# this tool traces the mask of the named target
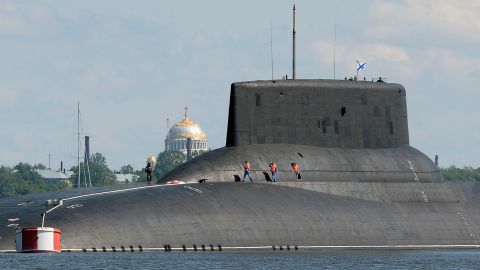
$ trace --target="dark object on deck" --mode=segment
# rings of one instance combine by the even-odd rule
[[[266,181],[269,182],[271,182],[272,181],[270,175],[266,172],[262,172],[264,176]]]

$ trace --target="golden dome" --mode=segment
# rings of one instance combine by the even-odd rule
[[[169,131],[167,137],[168,140],[172,140],[185,139],[191,138],[193,140],[206,140],[206,135],[201,129],[198,124],[195,123],[188,118],[188,109],[186,106],[185,111],[184,119],[172,126]]]

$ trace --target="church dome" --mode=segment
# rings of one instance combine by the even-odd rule
[[[185,112],[184,119],[174,125],[170,129],[167,135],[167,140],[185,140],[189,138],[193,140],[206,140],[206,135],[197,123],[195,123],[188,118],[188,112],[186,108]]]

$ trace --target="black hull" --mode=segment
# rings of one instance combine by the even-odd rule
[[[47,215],[45,226],[61,228],[62,232],[62,249],[74,251],[112,249],[130,251],[130,245],[135,250],[164,250],[165,246],[182,251],[184,246],[191,251],[196,244],[198,250],[222,247],[223,250],[249,248],[256,249],[295,248],[431,248],[478,247],[477,234],[480,228],[477,192],[479,185],[475,183],[313,183],[216,183],[139,187],[119,192],[105,193],[73,199],[66,199],[62,205]],[[18,223],[21,227],[41,226],[40,213],[45,210],[44,201],[48,199],[69,198],[70,193],[37,195],[4,199],[0,202],[1,208],[10,210],[1,212],[0,250],[15,250],[15,228],[6,226],[11,223]],[[8,223],[7,218],[12,218],[13,213],[20,220]],[[31,199],[32,204],[16,205]]]

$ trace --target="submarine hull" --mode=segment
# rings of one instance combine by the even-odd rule
[[[477,183],[367,183],[338,182],[334,183],[306,182],[302,183],[212,183],[137,187],[113,191],[99,191],[83,197],[68,199],[78,194],[58,193],[10,198],[0,201],[1,208],[10,210],[8,216],[5,212],[1,213],[0,250],[14,250],[15,229],[8,226],[8,219],[15,212],[20,227],[37,226],[41,224],[40,213],[45,209],[44,200],[64,196],[64,203],[46,216],[45,225],[62,229],[62,249],[74,251],[111,250],[140,250],[163,250],[165,245],[180,250],[184,247],[192,250],[195,244],[200,251],[203,244],[210,251],[210,244],[217,251],[221,246],[223,250],[249,248],[271,249],[275,246],[309,248],[393,248],[478,247],[477,233],[480,229],[478,191],[480,187]]]
[[[232,83],[231,87],[226,147],[205,153],[183,164],[159,180],[158,185],[129,187],[122,190],[100,188],[0,199],[0,250],[14,250],[15,227],[40,226],[41,220],[40,213],[56,207],[47,214],[45,225],[62,229],[62,248],[71,251],[114,251],[208,249],[271,249],[275,247],[318,248],[432,248],[479,247],[477,236],[480,229],[479,200],[480,184],[471,182],[445,183],[436,165],[425,155],[409,145],[405,87],[398,84],[326,80],[285,80]],[[240,183],[243,172],[242,163],[250,160],[255,183]],[[269,162],[276,162],[279,170],[277,183],[268,182]],[[292,163],[299,164],[302,179],[297,179],[291,168]],[[45,200],[59,199],[63,204],[56,206],[45,206]],[[178,179],[187,183],[181,185],[159,184]]]

